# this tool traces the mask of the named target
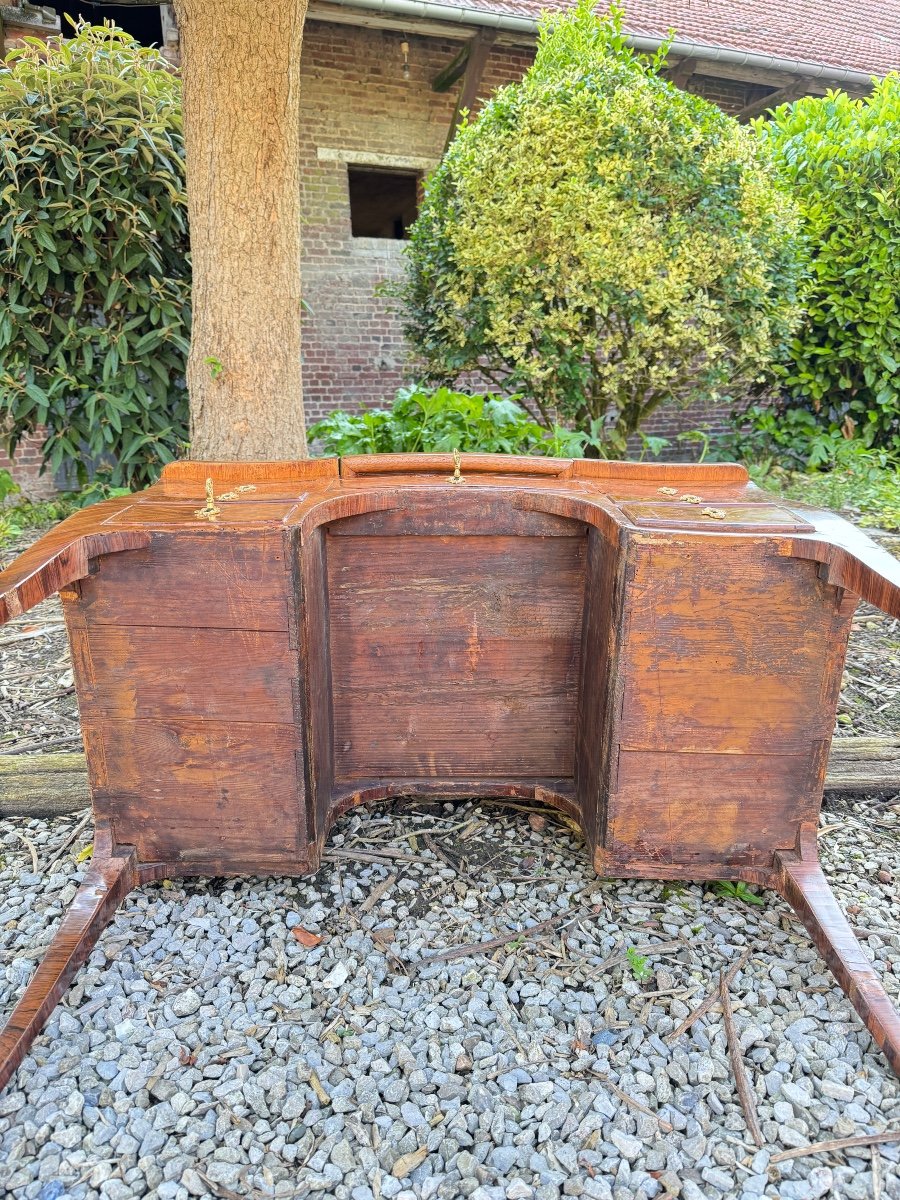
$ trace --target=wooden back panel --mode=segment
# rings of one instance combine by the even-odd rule
[[[170,862],[184,872],[223,873],[234,869],[295,872],[308,869],[310,828],[305,807],[302,731],[297,717],[301,662],[289,629],[290,561],[281,534],[209,531],[194,534],[155,532],[147,549],[101,559],[94,573],[64,595],[96,813],[111,822],[117,842],[137,847],[139,860]]]
[[[583,523],[511,510],[507,533],[466,534],[459,520],[460,497],[448,512],[417,518],[409,512],[367,514],[330,525],[325,548],[327,579],[335,790],[343,791],[356,780],[378,778],[445,779],[573,777],[587,542]]]
[[[745,538],[654,539],[633,537],[625,566],[627,595],[618,672],[618,752],[612,765],[603,841],[611,861],[650,864],[720,862],[769,864],[773,851],[793,847],[801,821],[816,818],[835,714],[841,670],[855,598],[845,605],[843,592],[823,582],[813,564],[783,557],[772,543]]]

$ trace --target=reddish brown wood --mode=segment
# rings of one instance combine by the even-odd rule
[[[101,933],[112,917],[120,902],[137,882],[135,854],[131,852],[103,859],[89,869],[41,962],[23,994],[10,1015],[0,1035],[0,1090],[4,1087],[27,1053],[30,1046],[77,971],[87,958]]]
[[[776,854],[777,873],[776,886],[801,919],[837,980],[895,1072],[900,1076],[900,1016],[865,954],[833,894],[823,873],[813,844],[801,855],[787,851]],[[813,829],[805,842],[814,843],[815,834]]]
[[[895,1066],[900,1043],[895,1016],[858,958],[811,850],[794,850],[817,820],[850,620],[859,596],[900,614],[900,564],[834,515],[766,497],[733,463],[699,467],[464,455],[456,484],[452,455],[384,456],[278,464],[173,464],[151,490],[78,513],[0,574],[0,620],[61,589],[73,655],[95,813],[103,833],[96,866],[116,897],[139,879],[178,874],[303,873],[316,869],[330,824],[352,805],[395,795],[487,795],[543,798],[580,822],[598,872],[612,876],[743,879],[779,888],[812,929],[836,974]],[[56,951],[27,994],[26,1012],[3,1044],[8,1074],[64,986]],[[104,897],[95,914],[69,919],[61,945],[89,946],[114,900]],[[209,478],[219,511],[212,522],[201,515]]]

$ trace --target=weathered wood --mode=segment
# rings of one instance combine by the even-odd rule
[[[0,818],[19,817],[54,817],[81,811],[90,806],[91,801],[84,753],[0,755]]]
[[[736,115],[737,121],[746,122],[769,111],[784,103],[788,103],[808,92],[813,81],[809,77],[799,76],[790,83],[767,95],[760,97],[746,105]]]
[[[667,75],[670,82],[680,89],[684,89],[689,79],[694,75],[698,68],[698,60],[691,58],[683,58],[673,66],[667,68]]]
[[[0,1034],[0,1090],[4,1087],[27,1053],[30,1046],[78,969],[85,961],[99,936],[114,914],[118,905],[137,881],[135,856],[132,852],[107,858],[89,869],[57,932],[23,995],[14,1008]]]
[[[347,780],[363,774],[453,777],[573,775],[574,745],[584,581],[585,537],[425,537],[418,540],[417,555],[409,555],[409,537],[378,536],[329,539],[328,564],[336,779]]]
[[[462,82],[454,114],[449,127],[445,148],[449,147],[462,120],[464,113],[469,113],[478,99],[486,65],[497,35],[491,30],[481,29],[472,39],[462,75]]]
[[[451,455],[357,457],[320,466],[196,464],[169,468],[158,485],[67,521],[0,576],[4,618],[61,588],[97,823],[97,871],[133,853],[132,881],[174,874],[304,873],[316,869],[330,824],[352,805],[395,795],[489,795],[543,798],[581,824],[597,870],[611,877],[739,879],[780,888],[815,933],[838,978],[894,1063],[898,1051],[895,1025],[848,944],[806,835],[818,818],[849,630],[858,596],[900,614],[900,564],[840,518],[762,494],[737,465],[629,464],[465,454],[457,476]],[[52,970],[28,1000],[43,1012],[60,988]],[[16,1062],[36,1026],[26,1024],[7,1045]],[[74,938],[78,945],[93,937],[92,916]],[[216,511],[203,510],[208,477]]]
[[[450,63],[434,76],[432,80],[432,91],[439,93],[445,93],[459,80],[464,73],[471,53],[472,42],[468,40],[459,50]]]
[[[0,755],[0,818],[19,817],[52,817],[80,812],[90,805],[85,756],[79,753]],[[834,740],[831,745],[825,782],[825,792],[867,793],[900,791],[900,737],[843,737]],[[594,680],[601,682],[605,679],[602,660],[584,666]],[[599,789],[588,786],[580,805],[596,804]],[[590,739],[591,722],[585,719],[584,744],[586,752],[596,743]],[[457,793],[464,794],[464,786]]]
[[[825,783],[825,791],[858,793],[888,791],[900,791],[900,737],[840,737],[832,740]]]

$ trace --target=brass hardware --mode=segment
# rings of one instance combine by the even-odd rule
[[[201,519],[205,519],[214,522],[221,511],[215,504],[214,487],[212,478],[207,478],[205,486],[206,502],[204,507],[195,511],[195,516]]]
[[[217,498],[220,500],[229,500],[238,499],[240,494],[255,491],[256,489],[255,485],[241,485],[232,491],[222,494]]]
[[[663,495],[674,496],[678,495],[678,488],[663,486],[658,488],[658,492]]]
[[[680,496],[681,501],[691,504],[699,504],[703,502],[700,496],[686,493]]]
[[[453,475],[447,479],[450,484],[464,484],[466,480],[461,473],[461,456],[458,449],[453,450],[454,471]]]
[[[205,506],[201,509],[195,510],[195,517],[213,522],[221,513],[221,509],[216,506],[213,479],[207,478],[205,486],[206,498]],[[238,499],[241,493],[256,491],[255,485],[241,485],[229,492],[223,493],[217,498],[221,501]]]
[[[701,515],[717,520],[723,520],[727,517],[724,510],[708,507],[701,510]]]

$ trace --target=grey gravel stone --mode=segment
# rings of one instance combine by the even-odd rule
[[[200,1009],[202,1002],[200,995],[192,988],[188,988],[171,1001],[172,1012],[176,1017],[183,1018],[193,1015]]]
[[[631,1160],[637,1159],[643,1150],[643,1144],[639,1139],[626,1134],[619,1130],[613,1129],[608,1136],[610,1141],[620,1152],[626,1159]]]
[[[504,810],[472,801],[452,808],[358,809],[340,819],[332,834],[336,845],[377,846],[422,829],[439,841],[474,823],[478,832],[450,850],[470,865],[465,879],[439,863],[408,863],[369,913],[359,905],[394,869],[345,859],[308,880],[256,879],[146,886],[129,896],[0,1102],[0,1194],[23,1200],[81,1200],[191,1200],[221,1190],[293,1200],[300,1185],[323,1200],[374,1200],[376,1171],[384,1200],[650,1200],[664,1190],[687,1200],[761,1200],[871,1196],[870,1156],[798,1159],[770,1168],[770,1155],[780,1149],[889,1126],[900,1109],[900,1088],[802,932],[774,894],[754,908],[687,884],[668,896],[656,882],[594,880],[579,848],[554,821],[538,833]],[[11,1007],[79,869],[30,879],[30,853],[0,823],[0,904],[12,914],[0,928],[0,1006]],[[884,862],[855,806],[828,815],[840,828],[822,844],[845,848],[829,865],[844,899],[863,897],[868,952],[893,990],[900,975],[900,936],[884,889],[867,890],[867,862]],[[735,1090],[721,1017],[716,1008],[674,1043],[669,1036],[745,946],[753,954],[732,983],[735,1024],[768,1147],[753,1150]],[[494,959],[482,956],[401,969],[428,954],[581,908],[597,905],[590,919],[567,927],[567,958],[547,954],[539,939],[508,947]],[[652,962],[655,981],[642,989],[624,968],[597,969],[633,944]],[[20,824],[46,860],[72,824],[33,821]],[[885,1146],[880,1156],[884,1200],[900,1199],[900,1154]],[[425,1158],[403,1181],[390,1172],[395,1160],[422,1148]],[[296,923],[317,930],[324,940],[310,951],[289,935]],[[651,945],[662,938],[684,947],[655,958]],[[541,869],[523,867],[523,847]],[[389,927],[392,942],[371,935]]]

